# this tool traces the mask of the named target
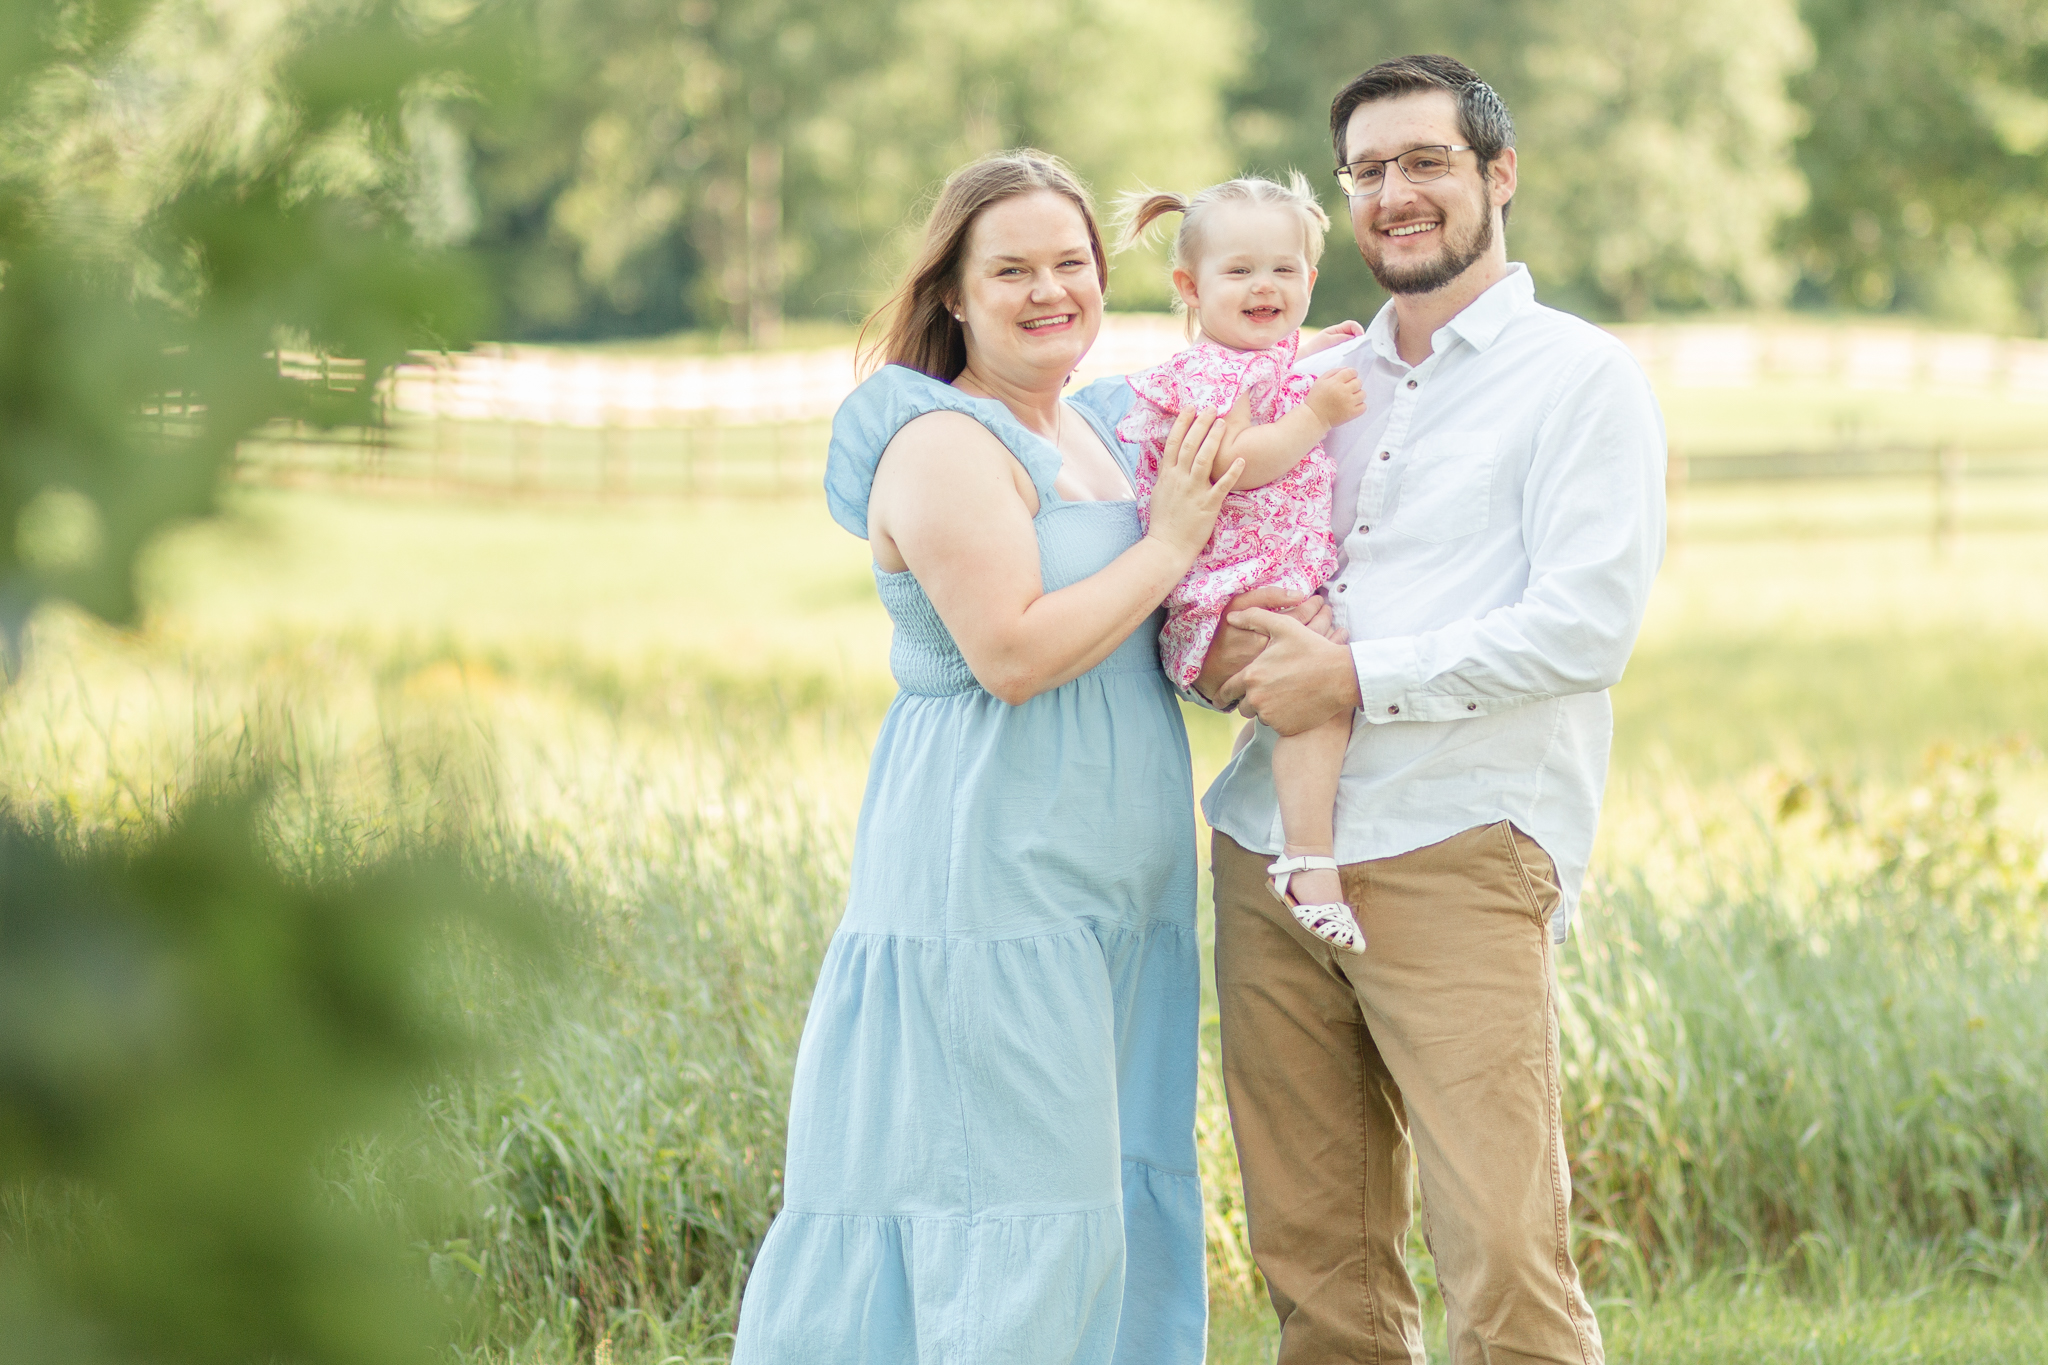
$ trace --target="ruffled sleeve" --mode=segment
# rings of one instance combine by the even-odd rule
[[[859,537],[866,538],[870,489],[882,455],[897,433],[913,419],[933,411],[958,411],[979,420],[1027,470],[1043,501],[1050,497],[1060,468],[1060,455],[1050,443],[1023,426],[998,400],[977,398],[907,367],[889,364],[865,381],[842,403],[834,417],[824,484],[829,510],[838,524]]]
[[[1298,332],[1267,351],[1238,351],[1205,341],[1176,354],[1171,360],[1130,377],[1128,382],[1138,398],[1120,433],[1134,442],[1162,442],[1175,417],[1190,407],[1208,407],[1222,412],[1230,409],[1244,390],[1254,394],[1253,421],[1270,422],[1300,401],[1292,392],[1298,387],[1303,395],[1314,379],[1305,377],[1303,385],[1292,384],[1287,375],[1298,349]]]
[[[1185,379],[1181,362],[1182,353],[1163,363],[1127,376],[1126,382],[1137,397],[1170,417],[1178,415],[1182,408]]]
[[[1182,381],[1177,357],[1125,377],[1124,386],[1130,398],[1116,428],[1118,438],[1146,452],[1140,467],[1149,476],[1149,461],[1161,448],[1182,405]]]

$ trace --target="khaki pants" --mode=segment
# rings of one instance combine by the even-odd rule
[[[1222,1066],[1244,1183],[1251,1244],[1283,1329],[1278,1365],[1424,1361],[1418,1299],[1402,1258],[1411,1216],[1411,1156],[1420,1173],[1424,1232],[1436,1263],[1454,1365],[1601,1364],[1604,1348],[1567,1247],[1569,1181],[1560,1118],[1555,987],[1548,921],[1559,899],[1552,861],[1532,839],[1504,821],[1405,854],[1343,867],[1341,884],[1370,945],[1363,956],[1342,955],[1299,928],[1264,883],[1265,858],[1215,834],[1216,972],[1221,1011]]]

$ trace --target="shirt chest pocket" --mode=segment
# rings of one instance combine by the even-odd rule
[[[1452,432],[1427,437],[1415,444],[1401,481],[1398,500],[1389,529],[1432,544],[1453,541],[1486,529],[1491,515],[1493,486],[1500,441],[1492,434]]]

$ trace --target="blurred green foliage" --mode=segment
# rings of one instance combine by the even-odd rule
[[[423,971],[452,923],[473,923],[491,907],[447,860],[398,859],[317,885],[286,875],[263,847],[261,807],[251,794],[192,798],[167,827],[133,848],[102,838],[76,844],[62,827],[0,813],[0,1302],[8,1358],[57,1365],[75,1361],[320,1362],[390,1365],[431,1358],[441,1308],[403,1242],[363,1207],[322,1186],[315,1173],[344,1137],[366,1137],[407,1117],[415,1083],[437,1074],[465,1050],[460,1017]]]
[[[1812,118],[1798,148],[1800,166],[1812,186],[1812,206],[1790,229],[1805,296],[1851,307],[1914,309],[1956,322],[2048,332],[2048,6],[2037,0],[1804,0],[1803,14],[1816,39],[1818,58],[1796,87]]]
[[[1677,9],[1654,0],[1542,0],[1510,7],[1491,0],[1387,0],[1367,7],[1324,0],[1248,0],[1265,40],[1259,59],[1232,95],[1238,141],[1260,164],[1310,166],[1323,181],[1335,160],[1328,129],[1329,98],[1345,81],[1374,62],[1412,52],[1445,51],[1461,57],[1502,93],[1516,119],[1522,178],[1508,233],[1510,257],[1529,260],[1544,298],[1596,315],[1640,316],[1654,307],[1724,307],[1776,302],[1789,280],[1772,238],[1783,218],[1803,205],[1803,187],[1788,157],[1802,118],[1786,87],[1810,52],[1792,0],[1703,0]],[[1365,316],[1383,297],[1344,243],[1318,287],[1318,317]]]
[[[696,327],[726,328],[770,344],[780,314],[859,318],[902,256],[916,203],[952,168],[978,154],[1027,143],[1059,151],[1104,193],[1148,183],[1192,188],[1229,174],[1231,161],[1216,92],[1236,68],[1248,38],[1233,0],[1092,0],[997,7],[982,0],[686,0],[538,0],[544,57],[528,118],[476,127],[473,185],[480,236],[511,331],[519,335],[584,337]],[[1115,282],[1119,305],[1161,307],[1168,297],[1165,271],[1150,261]]]
[[[271,10],[174,0],[36,1],[9,5],[0,99],[0,434],[0,620],[12,642],[36,601],[60,596],[115,620],[133,615],[130,569],[136,550],[164,522],[209,511],[218,471],[244,433],[275,417],[332,425],[370,417],[373,387],[285,381],[272,354],[285,347],[364,359],[372,376],[412,346],[466,342],[490,314],[481,279],[458,251],[429,245],[418,230],[414,135],[439,105],[481,95],[509,72],[507,37],[476,17],[430,17],[387,0]]]
[[[397,1232],[317,1176],[344,1140],[374,1135],[464,1050],[459,1017],[426,972],[452,925],[477,925],[506,898],[484,895],[450,860],[412,852],[335,867],[314,852],[281,866],[257,771],[228,786],[201,781],[143,830],[77,827],[65,802],[0,808],[0,1356],[47,1364],[125,1361],[392,1364],[430,1355],[439,1305]],[[313,384],[280,376],[280,350],[362,358],[370,378],[412,346],[466,343],[489,313],[480,274],[437,238],[419,170],[444,108],[505,92],[517,65],[509,20],[465,5],[363,0],[308,6],[223,6],[196,0],[10,0],[0,12],[0,638],[12,678],[32,611],[60,599],[117,622],[134,617],[136,555],[167,524],[211,511],[221,468],[245,433],[280,417],[326,425],[374,417],[374,385],[365,378]]]
[[[590,337],[702,327],[773,343],[775,316],[860,318],[886,287],[921,198],[946,171],[978,152],[1027,142],[1067,155],[1106,199],[1142,184],[1191,190],[1240,169],[1308,172],[1340,219],[1314,312],[1321,322],[1366,312],[1382,298],[1344,239],[1326,128],[1328,98],[1342,82],[1376,60],[1419,50],[1459,54],[1502,90],[1517,116],[1525,164],[1510,251],[1531,263],[1546,297],[1599,317],[1640,317],[1655,311],[1784,305],[1925,311],[1958,323],[2038,331],[2048,327],[2048,0],[1700,0],[1677,8],[1657,0],[1373,0],[1058,0],[1006,7],[981,0],[687,0],[538,0],[548,38],[531,120],[472,127],[473,171],[450,162],[458,197],[469,196],[509,331],[522,336]],[[1147,253],[1119,270],[1112,306],[1159,307],[1166,301],[1164,269]]]
[[[1344,238],[1325,117],[1333,90],[1372,62],[1411,51],[1460,55],[1502,91],[1516,114],[1525,166],[1510,252],[1531,263],[1546,298],[1596,317],[1779,306],[1914,312],[1957,324],[2041,332],[2048,322],[2048,0],[1608,0],[1050,0],[1009,6],[969,0],[512,0],[537,38],[521,68],[530,99],[478,102],[474,83],[419,80],[421,57],[448,57],[447,29],[352,27],[351,47],[325,45],[326,76],[288,60],[337,8],[307,0],[124,0],[96,10],[146,34],[113,63],[72,62],[41,85],[0,140],[0,157],[71,206],[70,231],[151,213],[202,164],[258,175],[289,145],[297,164],[278,184],[338,186],[420,247],[469,244],[501,336],[588,339],[698,329],[755,345],[776,345],[783,316],[851,320],[868,313],[905,257],[921,203],[947,171],[977,154],[1013,145],[1041,145],[1070,159],[1106,201],[1140,185],[1191,190],[1240,170],[1307,171],[1340,219],[1314,309],[1317,322],[1368,313],[1382,297]],[[1163,262],[1148,248],[1118,264],[1112,306],[1162,308],[1169,298]],[[338,72],[386,91],[333,121],[303,99]],[[413,0],[423,14],[459,15],[471,0]],[[439,324],[452,336],[476,315],[452,307]]]

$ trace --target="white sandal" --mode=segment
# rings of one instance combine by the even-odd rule
[[[1344,951],[1363,955],[1367,946],[1365,938],[1350,908],[1342,903],[1301,905],[1287,893],[1293,873],[1312,870],[1339,870],[1339,865],[1333,858],[1314,855],[1284,856],[1268,866],[1268,886],[1301,926],[1316,937]]]

